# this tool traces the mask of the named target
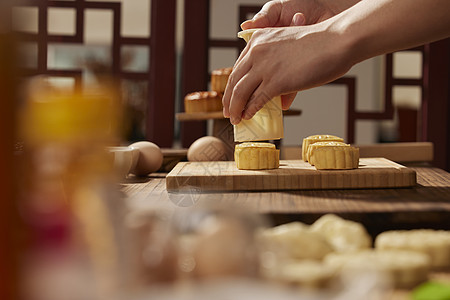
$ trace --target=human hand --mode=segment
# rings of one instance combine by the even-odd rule
[[[450,36],[448,15],[450,7],[446,5],[448,0],[423,1],[419,0],[390,0],[368,1],[350,0],[308,0],[312,3],[328,1],[329,5],[338,5],[332,12],[341,11],[332,17],[316,24],[305,26],[275,27],[286,21],[283,12],[278,11],[279,20],[274,23],[272,28],[263,28],[256,31],[238,59],[230,76],[223,99],[224,109],[224,116],[228,116],[233,124],[238,124],[242,118],[249,119],[267,102],[275,96],[287,94],[325,84],[345,74],[351,66],[366,59],[382,54],[410,48],[446,38]],[[269,25],[273,17],[268,18],[261,14],[242,28],[261,27],[265,24],[257,24],[260,17],[267,19],[265,25]],[[302,0],[279,0],[271,2],[285,5],[295,3],[307,3]],[[294,14],[290,22],[308,24],[308,16],[304,14],[304,18],[296,19]],[[286,109],[291,103],[285,100],[282,107]],[[290,10],[291,14],[296,10]]]
[[[294,26],[309,25],[321,22],[337,14],[355,4],[358,0],[277,0],[266,2],[261,10],[253,18],[242,23],[240,27],[244,30],[255,28],[278,27]]]
[[[301,26],[320,22],[333,16],[333,12],[316,0],[305,0],[283,1],[270,1],[265,4],[259,13],[256,14],[253,19],[245,21],[241,24],[241,28],[244,30],[255,28],[277,27],[294,26]],[[297,92],[281,95],[282,103],[289,103],[288,108],[294,100],[297,94]]]
[[[255,28],[275,27],[296,26],[303,26],[322,22],[337,14],[358,2],[360,0],[288,0],[286,1],[278,0],[267,2],[263,7],[260,12],[255,15],[253,19],[245,21],[240,25],[243,30]],[[256,107],[251,103],[257,100],[251,98],[246,106],[252,108],[246,111],[246,113],[239,117],[250,118],[270,99],[266,93],[265,95],[266,101],[259,100]],[[296,97],[297,91],[281,95],[283,109],[288,109]],[[232,97],[230,90],[224,99],[224,117],[230,117],[230,111],[228,106]],[[253,92],[253,97],[256,98],[256,96]],[[243,106],[239,104],[238,108]]]
[[[291,94],[297,91],[314,87],[331,81],[345,74],[350,68],[352,64],[349,45],[339,32],[339,27],[335,28],[328,21],[309,26],[301,26],[259,29],[255,32],[238,59],[230,76],[223,99],[224,111],[224,116],[229,117],[232,124],[238,124],[242,119],[249,119],[271,99],[276,96]],[[287,109],[292,104],[293,98],[282,98],[282,108]]]

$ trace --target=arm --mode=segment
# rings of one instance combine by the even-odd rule
[[[334,22],[339,27],[343,30],[343,35],[347,37],[354,44],[355,48],[353,64],[374,56],[399,50],[421,45],[442,39],[450,36],[450,6],[448,1],[444,0],[431,0],[427,1],[413,0],[381,0],[379,1],[363,1],[350,9],[342,13]]]
[[[355,64],[370,57],[431,42],[450,36],[450,7],[447,0],[378,0],[365,0],[320,23],[307,26],[262,29],[255,33],[236,63],[223,99],[225,116],[229,116],[232,123],[237,124],[242,118],[249,119],[273,96],[284,95],[324,84],[342,76]],[[288,109],[294,99],[283,99],[283,109]]]

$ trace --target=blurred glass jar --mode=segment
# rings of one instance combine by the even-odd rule
[[[101,86],[97,88],[71,91],[54,89],[43,77],[32,80],[28,88],[28,96],[20,111],[18,137],[23,143],[20,184],[23,188],[20,195],[22,213],[24,220],[30,226],[31,240],[25,274],[29,288],[26,297],[30,299],[83,299],[88,294],[91,299],[117,298],[122,282],[120,271],[121,265],[121,216],[124,212],[119,194],[112,175],[112,165],[105,149],[119,141],[120,108],[116,90],[108,86]],[[37,285],[32,282],[42,282],[46,278],[68,278],[60,283],[61,289],[55,289],[43,284]]]
[[[130,241],[133,246],[128,272],[133,273],[134,286],[141,288],[152,288],[156,286],[170,286],[174,287],[186,284],[197,285],[198,283],[236,278],[250,278],[255,279],[259,277],[259,249],[255,239],[256,231],[267,224],[266,220],[261,216],[244,213],[238,213],[226,210],[205,209],[198,207],[188,209],[176,209],[172,211],[147,212],[143,211],[129,213],[127,217],[127,226],[130,230]]]
[[[244,212],[238,212],[230,210],[208,210],[196,208],[184,212],[174,220],[179,232],[179,270],[181,278],[192,280],[203,280],[246,277],[256,279],[259,275],[259,246],[255,239],[257,230],[267,226],[267,220],[262,216]]]
[[[130,239],[130,244],[126,271],[128,275],[130,285],[135,289],[140,289],[150,287],[157,285],[169,285],[175,283],[178,278],[177,269],[178,262],[177,235],[172,223],[170,214],[162,212],[161,213],[140,211],[138,212],[130,212],[126,218],[126,225]]]

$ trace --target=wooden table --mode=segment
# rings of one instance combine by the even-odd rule
[[[190,193],[176,194],[166,192],[165,173],[154,174],[146,178],[130,178],[122,185],[132,211],[172,212],[190,207],[214,207],[229,209],[246,210],[267,216],[275,225],[296,220],[310,224],[322,215],[328,213],[335,213],[347,219],[351,219],[363,223],[373,238],[382,231],[397,229],[430,228],[450,230],[450,173],[418,163],[408,166],[417,172],[417,186],[411,188],[389,189],[322,190],[271,192],[258,192],[198,193],[194,190]],[[410,299],[410,290],[396,290],[385,299],[396,300],[403,300]],[[431,273],[430,278],[437,279],[446,282],[450,282],[450,272]]]
[[[168,193],[166,189],[164,172],[145,178],[129,178],[127,182],[123,184],[123,190],[126,194],[132,209],[173,211],[179,207],[194,206],[200,207],[212,205],[221,208],[231,208],[244,209],[269,216],[273,219],[274,223],[281,223],[293,220],[300,220],[310,224],[321,215],[327,213],[335,213],[347,218],[362,222],[373,236],[382,231],[395,228],[413,228],[424,227],[450,229],[450,173],[423,164],[409,167],[417,172],[417,186],[412,188],[382,189],[328,190],[318,190],[271,192],[254,192],[198,193],[194,190],[190,193]]]

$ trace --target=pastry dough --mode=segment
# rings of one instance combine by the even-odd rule
[[[314,157],[311,157],[311,155],[316,149],[327,146],[340,146],[347,147],[351,145],[347,144],[346,144],[342,142],[332,142],[326,141],[328,142],[317,142],[309,145],[307,150],[307,154],[306,155],[310,164],[312,165],[316,164],[314,162]]]
[[[335,272],[333,268],[320,261],[314,260],[297,260],[293,261],[288,261],[277,266],[275,272],[272,273],[272,279],[291,284],[298,285],[302,287],[315,288],[321,288],[327,286],[327,285],[333,277]]]
[[[240,169],[255,170],[270,169],[274,169],[279,167],[279,151],[274,144],[268,143],[257,143],[255,142],[251,143],[245,143],[239,144],[235,146],[235,155],[234,153],[237,168]]]
[[[409,230],[387,231],[378,235],[375,240],[375,247],[378,249],[396,249],[416,251],[423,253],[429,256],[433,268],[441,268],[450,267],[450,231],[426,229],[418,229],[414,230]]]
[[[308,160],[308,146],[312,144],[317,142],[330,141],[343,142],[343,139],[339,137],[332,135],[313,135],[307,137],[303,139],[302,148],[302,158],[306,163]]]
[[[359,149],[343,143],[339,142],[318,142],[309,146],[310,151],[308,150],[310,154],[309,158],[311,165],[314,165],[318,169],[353,169],[358,168],[359,162]]]
[[[229,77],[232,71],[232,70],[231,66],[227,68],[217,69],[212,71],[211,76],[211,89],[219,93],[224,93],[228,80]]]
[[[369,249],[372,245],[372,240],[364,226],[360,223],[343,219],[336,215],[332,214],[327,214],[320,218],[311,225],[311,230],[322,234],[333,247],[336,252],[355,252],[364,249]]]
[[[324,262],[337,270],[345,271],[364,272],[380,272],[382,276],[386,275],[390,280],[394,287],[401,288],[410,288],[422,282],[427,280],[429,269],[430,271],[430,261],[427,255],[415,251],[395,250],[366,250],[356,253],[333,253],[325,257]]]
[[[320,233],[311,231],[308,225],[298,222],[293,222],[263,230],[259,236],[261,242],[271,251],[278,254],[281,258],[288,259],[305,259],[320,260],[333,251],[332,247]]]
[[[197,92],[191,93],[185,96],[184,100],[185,108],[185,113],[207,112],[222,111],[223,108],[222,103],[222,95],[214,91],[204,91],[202,92]]]

